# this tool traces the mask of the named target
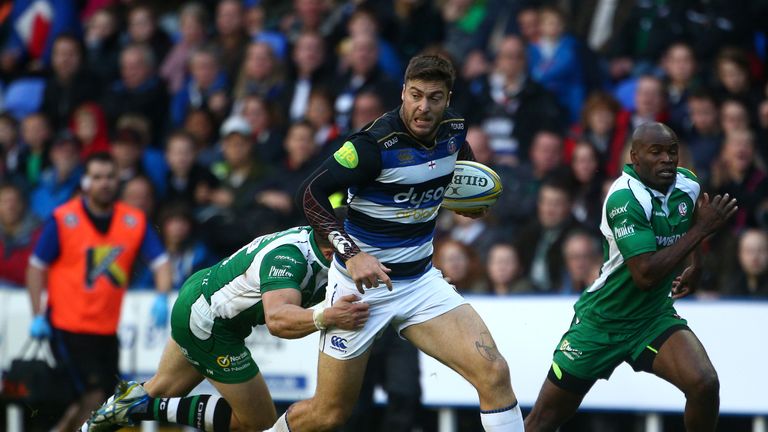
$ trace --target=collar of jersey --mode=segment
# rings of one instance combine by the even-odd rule
[[[647,186],[638,176],[632,165],[633,164],[624,164],[623,172],[639,182],[653,197],[664,200],[670,192],[674,190],[674,183],[670,188],[668,194],[663,193]]]
[[[330,261],[326,258],[322,252],[321,248],[317,245],[314,233],[314,230],[312,230],[309,237],[309,241],[313,251],[321,265],[327,268],[331,267],[330,266]]]

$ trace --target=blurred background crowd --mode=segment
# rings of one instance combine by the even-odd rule
[[[468,139],[480,161],[497,170],[506,191],[487,219],[471,220],[446,212],[440,219],[435,262],[462,292],[499,295],[579,293],[596,276],[602,257],[598,228],[603,194],[628,158],[627,144],[635,126],[651,119],[669,124],[680,137],[681,165],[695,170],[707,192],[734,194],[741,208],[727,231],[706,243],[707,274],[698,296],[768,295],[768,182],[765,163],[768,154],[768,88],[766,80],[768,1],[719,0],[660,1],[361,0],[230,0],[143,2],[128,0],[19,0],[0,6],[2,45],[0,65],[0,281],[23,285],[26,262],[43,222],[56,206],[78,193],[83,159],[93,152],[109,151],[119,164],[122,200],[142,209],[152,218],[174,262],[176,287],[195,270],[215,262],[255,236],[305,222],[292,199],[302,180],[350,134],[398,104],[404,66],[416,53],[431,52],[450,57],[459,73],[450,104],[469,121]],[[145,265],[135,269],[132,285],[143,288],[152,282]]]
[[[304,179],[352,133],[398,105],[404,68],[412,55],[428,52],[450,57],[458,73],[450,104],[468,120],[467,138],[478,160],[498,171],[506,191],[486,219],[472,220],[444,211],[439,220],[434,262],[462,293],[504,296],[519,294],[578,294],[597,276],[603,257],[599,228],[603,195],[628,159],[628,142],[635,127],[648,120],[670,124],[680,139],[680,164],[696,172],[706,192],[731,194],[739,200],[739,210],[727,230],[705,242],[705,277],[697,297],[768,296],[768,90],[768,1],[727,0],[544,0],[226,0],[142,2],[131,0],[18,0],[0,4],[0,285],[23,286],[28,259],[44,222],[56,207],[77,194],[86,156],[108,150],[119,166],[122,200],[145,211],[159,232],[172,261],[176,288],[194,271],[214,263],[258,235],[305,223],[293,197]],[[139,290],[152,286],[151,274],[145,262],[136,266],[131,285]]]

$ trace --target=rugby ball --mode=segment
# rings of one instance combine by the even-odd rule
[[[495,203],[502,192],[503,188],[498,174],[488,167],[478,162],[466,161],[457,161],[452,180],[447,187],[441,206],[450,210],[470,213],[483,210],[490,207]]]

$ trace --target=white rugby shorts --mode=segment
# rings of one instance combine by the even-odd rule
[[[442,272],[433,267],[418,279],[406,280],[392,280],[393,290],[389,291],[383,282],[377,288],[365,289],[365,294],[361,295],[352,279],[334,261],[329,270],[325,303],[325,307],[331,307],[334,302],[345,295],[354,294],[370,306],[368,320],[362,329],[352,331],[335,328],[330,328],[320,333],[320,351],[337,359],[343,360],[357,357],[365,352],[391,322],[398,333],[409,326],[425,322],[468,302],[443,278]]]

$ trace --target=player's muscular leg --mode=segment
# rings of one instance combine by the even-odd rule
[[[313,398],[301,401],[291,406],[289,410],[287,419],[291,432],[318,432],[334,430],[342,425],[350,415],[359,394],[370,351],[370,349],[363,354],[353,359],[345,360],[338,360],[321,352],[318,361],[318,382]]]
[[[157,373],[145,383],[143,385],[148,394],[153,397],[178,397],[185,396],[201,382],[203,377],[186,359],[181,352],[181,348],[173,339],[169,339],[164,349],[158,368]]]
[[[230,431],[244,432],[261,431],[270,428],[277,419],[275,408],[267,386],[261,372],[247,382],[235,384],[228,384],[212,381],[212,383],[229,404],[232,410],[232,414],[230,426]]]
[[[685,423],[687,431],[715,431],[719,412],[719,382],[717,374],[704,348],[696,336],[690,330],[681,330],[672,334],[662,345],[653,363],[653,370],[655,374],[676,386],[686,395]]]
[[[481,410],[492,410],[508,407],[516,402],[512,387],[507,363],[499,351],[488,329],[482,319],[470,305],[464,304],[444,314],[423,323],[412,325],[403,330],[402,334],[425,353],[437,359],[461,375],[471,383],[478,392]]]
[[[575,414],[584,396],[560,388],[546,378],[532,410],[525,419],[525,430],[528,432],[532,431],[537,432],[554,432],[562,424]]]

